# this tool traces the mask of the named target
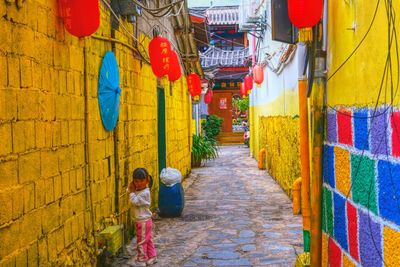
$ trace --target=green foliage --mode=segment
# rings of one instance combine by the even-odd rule
[[[220,133],[223,119],[215,115],[209,115],[204,123],[202,123],[202,128],[204,132],[206,138],[210,140],[216,140],[216,138],[218,135]]]
[[[234,107],[238,109],[240,112],[244,112],[248,110],[249,108],[249,97],[244,97],[246,98],[234,98],[232,103]]]
[[[218,157],[218,151],[216,141],[212,139],[211,140],[206,137],[197,135],[193,135],[193,140],[192,155],[195,167],[196,166],[200,166],[202,160],[209,160],[214,159]]]

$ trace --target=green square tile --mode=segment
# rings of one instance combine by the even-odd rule
[[[332,193],[328,188],[324,187],[323,188],[323,195],[322,216],[322,228],[324,232],[325,232],[331,236],[333,236],[333,222]]]
[[[367,208],[374,213],[377,214],[377,203],[376,190],[375,167],[375,161],[365,156],[355,155],[351,155],[351,170],[352,192],[352,198],[355,203],[360,204]]]

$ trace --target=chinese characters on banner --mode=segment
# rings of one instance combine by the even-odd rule
[[[227,109],[227,98],[220,98],[219,101],[219,109]]]

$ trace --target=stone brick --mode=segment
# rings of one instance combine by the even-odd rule
[[[16,88],[20,88],[20,65],[19,58],[9,56],[11,57],[7,57],[8,75],[8,86],[11,87]]]
[[[23,188],[23,193],[24,209],[24,213],[27,213],[35,208],[35,188],[34,183],[30,183],[32,184],[25,185]]]
[[[12,199],[12,196],[10,191],[0,191],[0,225],[1,225],[10,221],[11,221],[12,217],[12,201],[9,200]]]
[[[61,224],[61,210],[58,202],[54,202],[41,209],[42,211],[42,215],[41,220],[42,230],[43,234],[46,234],[58,228]]]
[[[0,261],[0,266],[5,267],[15,267],[16,265],[15,256],[11,256],[6,258],[5,258],[1,260]]]
[[[336,267],[342,266],[342,252],[340,248],[333,240],[334,239],[329,238],[329,244],[328,242],[329,252],[329,266]]]
[[[60,175],[53,177],[54,191],[54,197],[56,201],[62,197],[62,182],[61,175]]]
[[[2,143],[0,147],[0,156],[3,156],[11,153],[12,151],[12,138],[11,123],[6,123],[4,124],[0,124],[0,140],[2,140],[1,143]]]
[[[351,115],[351,111],[341,110],[341,111],[337,113],[338,134],[338,142],[344,144],[352,146],[353,144],[353,133]]]
[[[61,145],[63,145],[64,146],[69,144],[69,122],[67,121],[61,121]]]
[[[55,102],[54,95],[52,94],[40,94],[39,99],[39,108],[40,118],[44,120],[51,121],[55,120]]]
[[[20,229],[23,229],[19,235],[18,239],[20,243],[19,243],[21,247],[25,247],[27,246],[38,239],[42,234],[41,227],[41,221],[40,219],[42,214],[42,210],[36,210],[34,211],[24,215],[20,220]]]
[[[9,200],[9,202],[11,198],[12,202],[12,216],[13,220],[14,220],[22,216],[23,214],[23,204],[24,206],[23,195],[20,193],[22,192],[20,187],[15,189],[14,189]]]
[[[389,138],[388,139],[387,133],[389,128],[388,121],[388,112],[383,109],[378,109],[374,117],[372,117],[373,113],[371,109],[370,116],[371,114],[370,123],[370,143],[371,153],[376,154],[381,154],[385,155],[390,153],[388,146],[388,142]],[[376,114],[381,114],[377,117]]]
[[[65,246],[67,247],[73,242],[72,233],[72,220],[69,220],[65,222],[64,227],[64,234]]]
[[[46,188],[45,181],[46,180],[42,179],[35,182],[35,200],[36,208],[38,208],[44,206],[46,203]]]
[[[355,259],[353,260],[359,261],[359,254],[358,227],[359,229],[358,224],[357,209],[350,203],[352,202],[347,201],[347,220],[349,251],[350,255]]]
[[[40,266],[38,264],[39,259],[38,245],[38,243],[36,242],[30,246],[27,251],[28,255],[28,266],[31,267],[31,266],[34,267]]]
[[[28,88],[33,86],[32,69],[32,64],[30,60],[28,59],[20,59],[21,79],[21,88]]]
[[[0,181],[0,188],[7,188],[18,183],[18,168],[17,161],[15,160],[12,160],[8,161],[0,162],[0,172],[1,176]]]
[[[7,89],[3,90],[0,90],[0,120],[9,121],[13,120],[17,118],[17,90],[14,90]]]
[[[43,239],[38,240],[38,252],[39,262],[39,266],[44,266],[48,264],[48,250],[47,241],[47,237],[41,238]]]
[[[323,195],[322,216],[322,229],[323,231],[331,236],[333,236],[333,202],[332,193],[328,188],[324,186],[323,189]]]
[[[8,73],[7,66],[7,58],[4,56],[0,56],[0,69],[3,74],[1,75],[0,76],[0,88],[5,88],[7,86],[8,82],[8,75],[5,75]],[[1,3],[0,6],[2,5]]]
[[[34,121],[16,121],[18,122],[13,123],[13,149],[14,153],[18,153],[26,151],[35,147],[35,132]]]
[[[369,147],[368,136],[369,136],[368,121],[369,114],[367,109],[361,109],[356,111],[355,111],[353,115],[354,115],[353,119],[354,123],[354,145],[357,149],[369,151]]]
[[[34,152],[26,154],[20,156],[18,160],[19,179],[19,183],[22,184],[28,182],[37,180],[40,176],[40,169],[41,163],[40,158],[40,152]]]
[[[33,88],[37,89],[41,89],[43,88],[42,79],[42,75],[43,69],[40,64],[41,63],[33,62],[32,63],[32,74],[33,84]]]
[[[54,201],[54,185],[53,178],[49,178],[45,180],[45,188],[46,192],[45,194],[46,204],[50,203]]]
[[[325,145],[324,147],[323,158],[323,182],[329,185],[333,188],[335,188],[335,177],[334,158],[334,147]]]
[[[35,135],[36,144],[36,148],[40,149],[46,147],[46,123],[44,122],[39,121],[35,121],[35,131],[36,137]]]
[[[396,157],[400,157],[400,112],[393,112],[390,117],[391,125],[391,131],[392,149],[392,155]]]
[[[67,119],[71,118],[71,100],[69,96],[56,96],[56,118],[59,119]]]
[[[59,164],[57,151],[47,150],[49,151],[41,151],[41,176],[45,178],[57,175],[59,174]]]
[[[20,267],[24,266],[28,266],[27,257],[27,252],[28,251],[24,250],[23,251],[19,253],[15,256],[16,260],[16,266]]]
[[[337,147],[334,148],[335,158],[335,162],[336,182],[336,186],[338,190],[339,190],[346,196],[351,193],[350,192],[350,155],[349,151]]]
[[[62,182],[62,194],[63,196],[67,195],[71,192],[70,185],[70,177],[69,172],[63,172],[61,176]]]
[[[340,195],[334,192],[333,194],[334,198],[334,237],[335,239],[346,252],[348,252],[348,237],[346,223],[347,225],[346,210],[346,202],[344,198]]]

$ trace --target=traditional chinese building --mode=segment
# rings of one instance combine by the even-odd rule
[[[248,54],[249,56],[247,35],[239,31],[239,6],[218,6],[216,7],[206,7],[190,8],[191,19],[194,26],[196,40],[200,53],[201,64],[204,70],[205,78],[212,82],[212,90],[214,90],[214,96],[212,101],[208,106],[208,113],[216,115],[224,119],[222,129],[223,132],[233,132],[233,126],[232,121],[236,121],[237,113],[233,109],[231,100],[235,97],[240,97],[239,88],[241,82],[243,78],[248,72]]]

